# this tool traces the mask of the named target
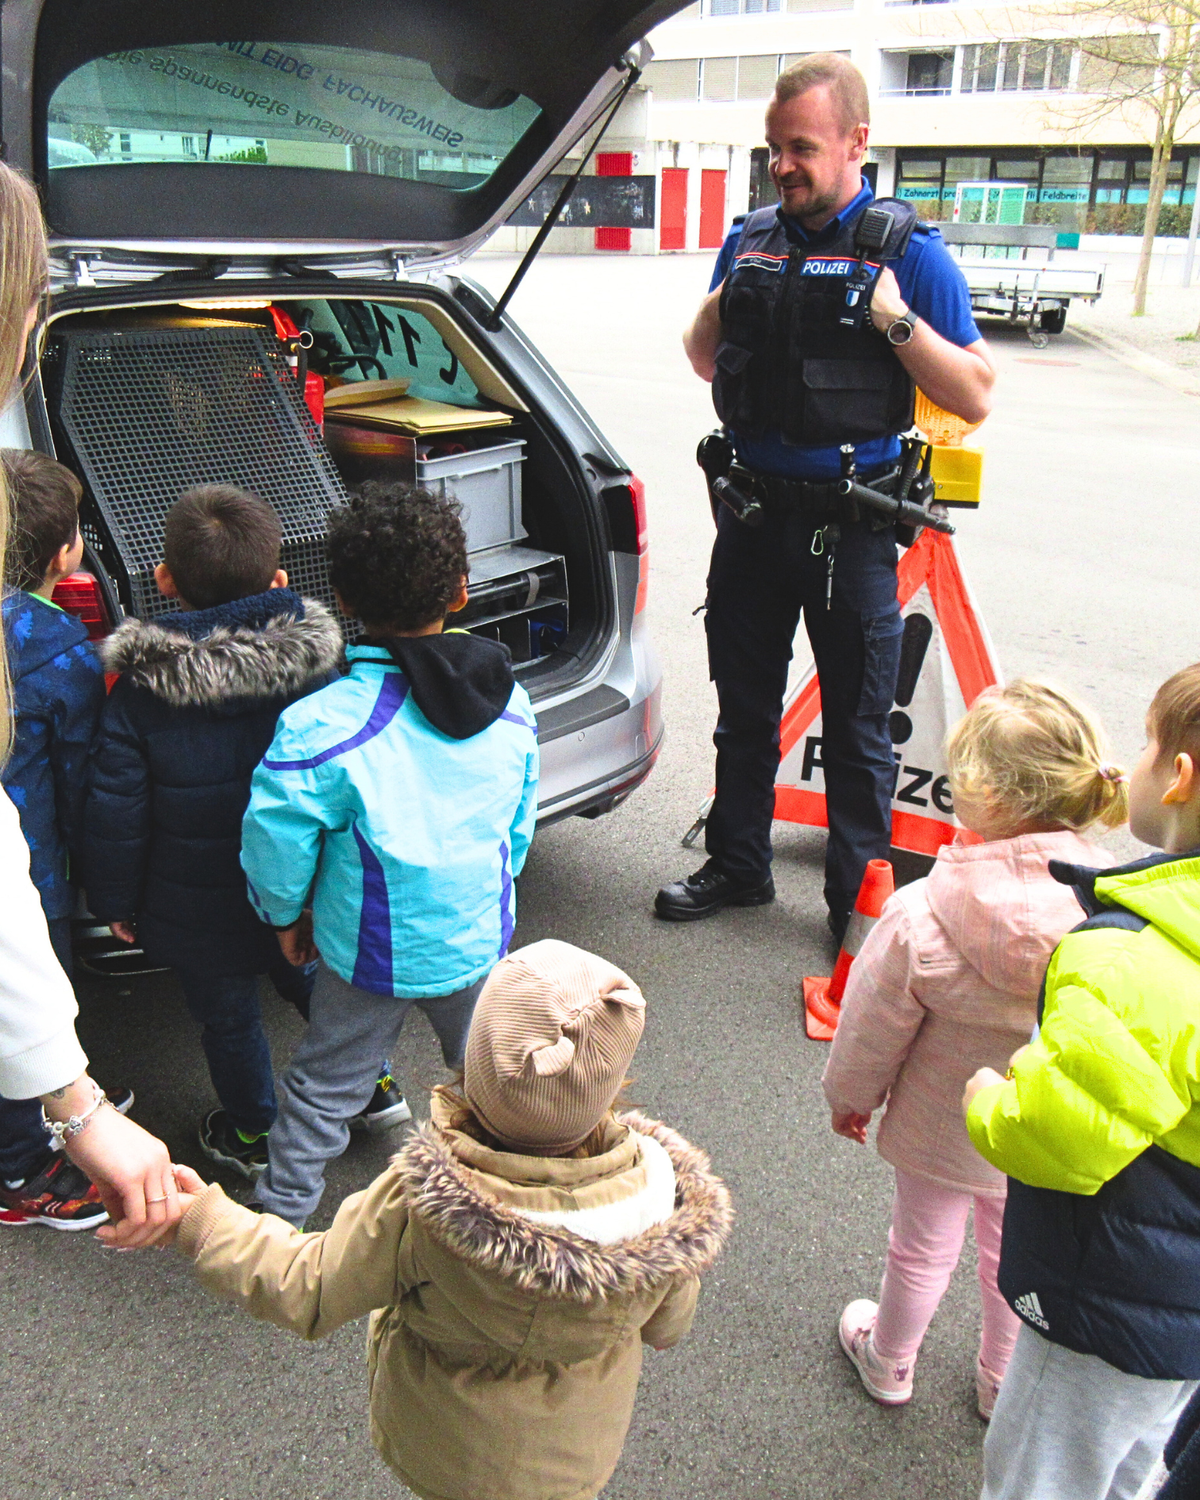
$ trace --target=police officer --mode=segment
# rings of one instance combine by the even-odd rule
[[[773,900],[771,833],[782,708],[794,634],[802,610],[820,681],[823,730],[821,753],[829,824],[825,886],[831,931],[841,940],[868,859],[888,856],[895,766],[888,724],[898,672],[902,625],[896,598],[896,531],[877,515],[839,510],[833,483],[843,471],[842,445],[853,444],[858,481],[887,487],[901,451],[897,435],[911,426],[915,385],[937,404],[974,424],[989,412],[995,369],[972,316],[966,283],[936,230],[917,225],[901,256],[883,265],[869,291],[869,316],[854,330],[840,323],[861,247],[855,233],[873,195],[859,171],[868,139],[869,104],[864,78],[846,58],[817,53],[781,72],[765,119],[771,174],[781,202],[736,224],[720,252],[711,290],[683,342],[696,374],[712,382],[714,400],[759,507],[754,528],[722,504],[709,574],[706,619],[710,672],[718,693],[716,792],[706,829],[707,861],[699,871],[658,891],[654,909],[661,918],[683,921],[707,917],[724,907],[760,905]],[[907,206],[891,201],[895,222],[904,225]]]

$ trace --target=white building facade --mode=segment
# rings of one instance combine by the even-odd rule
[[[976,5],[898,0],[697,0],[650,34],[655,58],[601,146],[611,170],[654,178],[655,227],[634,229],[613,246],[643,253],[716,248],[733,216],[774,200],[763,136],[763,114],[780,70],[809,52],[834,51],[848,56],[865,75],[873,102],[868,170],[877,192],[915,200],[924,218],[951,217],[957,183],[996,179],[1026,185],[1026,222],[1055,223],[1063,232],[1140,233],[1148,191],[1152,127],[1127,112],[1091,110],[1103,71],[1078,43],[1087,25],[1054,1],[1017,13],[1008,4]],[[1196,189],[1200,145],[1177,146],[1170,167],[1160,233],[1183,233]],[[583,251],[597,244],[590,229],[555,230],[548,248]],[[496,248],[524,248],[533,231],[505,229]]]

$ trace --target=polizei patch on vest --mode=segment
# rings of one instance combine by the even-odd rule
[[[810,257],[803,263],[802,274],[806,276],[827,276],[848,277],[857,267],[857,260],[851,259],[820,257]],[[879,268],[877,264],[868,261],[864,265],[873,272]]]
[[[749,252],[735,256],[733,269],[759,269],[767,271],[780,272],[784,271],[788,260],[788,256],[779,256],[758,252]]]

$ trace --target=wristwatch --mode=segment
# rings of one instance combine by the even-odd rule
[[[907,344],[911,339],[915,331],[917,316],[910,308],[900,317],[891,322],[885,330],[885,335],[888,341],[894,346],[901,346]]]

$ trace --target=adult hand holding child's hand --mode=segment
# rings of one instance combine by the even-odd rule
[[[161,1141],[106,1104],[95,1110],[84,1129],[66,1139],[64,1149],[77,1166],[94,1182],[112,1222],[96,1232],[99,1238],[112,1248],[131,1249],[159,1242],[177,1223],[182,1213],[167,1148]],[[79,1108],[70,1098],[54,1116],[63,1119]]]

